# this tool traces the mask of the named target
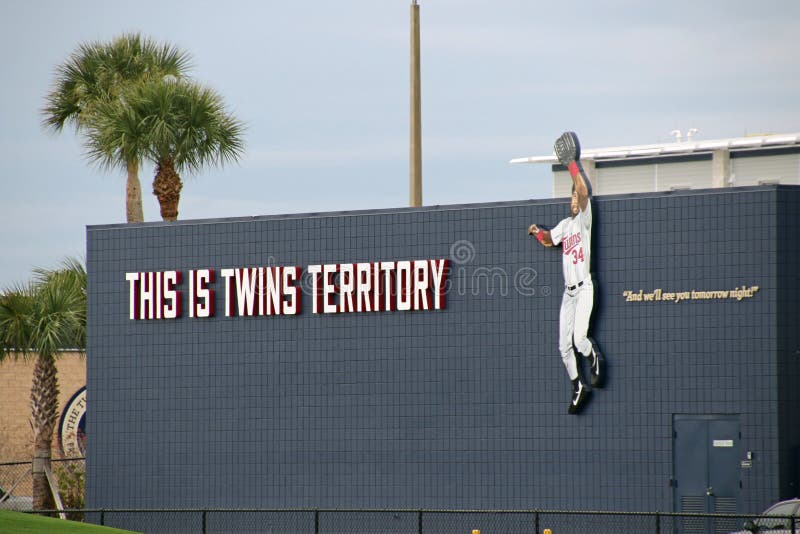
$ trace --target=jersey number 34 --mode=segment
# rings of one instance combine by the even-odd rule
[[[581,247],[576,247],[570,252],[572,257],[572,264],[576,264],[580,261],[581,262],[585,261],[584,259],[584,255],[583,248]]]

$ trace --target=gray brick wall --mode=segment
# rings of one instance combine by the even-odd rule
[[[786,413],[798,414],[798,395],[780,396],[794,385],[779,381],[777,312],[784,283],[796,295],[796,277],[777,269],[783,248],[781,220],[798,212],[800,201],[795,188],[769,187],[596,198],[592,264],[597,286],[593,331],[609,361],[609,380],[580,417],[566,415],[570,386],[557,350],[558,314],[563,287],[560,252],[541,248],[525,232],[531,221],[553,226],[569,212],[566,199],[428,208],[89,227],[87,233],[89,296],[87,507],[304,507],[672,510],[672,420],[674,414],[740,414],[743,449],[758,451],[752,469],[742,470],[741,511],[758,511],[779,497],[789,449],[798,445],[797,432],[780,434],[778,399],[785,399]],[[446,310],[313,315],[307,295],[300,316],[224,317],[219,301],[214,318],[130,321],[125,272],[211,268],[217,270],[216,291],[223,293],[218,270],[225,268],[432,258],[451,258]],[[754,297],[740,301],[626,302],[623,291],[729,290],[742,285],[761,287]]]
[[[800,495],[800,404],[800,255],[800,189],[795,188],[790,190],[784,189],[777,194],[778,215],[777,220],[777,239],[780,250],[780,258],[776,266],[777,285],[780,289],[777,305],[778,353],[778,366],[779,418],[782,422],[780,448],[781,464],[787,466],[780,474],[781,479],[780,490],[783,499]]]

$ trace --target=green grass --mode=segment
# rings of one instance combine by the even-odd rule
[[[51,518],[18,512],[0,511],[0,531],[4,534],[39,534],[45,532],[49,534],[94,534],[129,533],[127,531],[78,522]]]

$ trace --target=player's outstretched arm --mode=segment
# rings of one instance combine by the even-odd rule
[[[578,196],[578,202],[582,211],[585,211],[591,194],[589,183],[581,166],[573,162],[573,166],[568,168],[570,172],[576,192]]]
[[[561,164],[567,167],[573,182],[581,210],[585,210],[589,199],[591,195],[591,186],[580,163],[580,144],[577,135],[573,132],[565,132],[556,140],[554,148],[557,156]]]
[[[581,166],[576,164],[577,169],[574,173],[570,169],[570,173],[578,196],[578,200],[581,210],[585,210],[591,194],[589,183]]]
[[[531,224],[528,230],[528,234],[535,237],[541,244],[547,247],[552,247],[553,245],[550,232],[549,230],[541,229],[535,224]]]

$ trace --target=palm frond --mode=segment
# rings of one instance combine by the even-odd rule
[[[225,109],[223,97],[213,90],[194,82],[181,81],[173,83],[151,83],[141,86],[139,95],[143,112],[150,116],[151,145],[148,156],[156,162],[171,159],[178,171],[198,172],[208,165],[219,166],[238,161],[244,153],[243,134],[246,126]]]
[[[173,45],[160,43],[136,33],[127,33],[107,43],[97,41],[81,43],[65,62],[57,67],[52,90],[47,94],[42,112],[42,126],[58,133],[66,124],[71,124],[80,131],[95,114],[96,104],[116,100],[126,91],[129,85],[150,79],[160,79],[167,75],[181,79],[187,76],[191,66],[191,57],[188,53]]]
[[[32,321],[32,314],[35,304],[35,289],[32,283],[20,284],[6,290],[0,297],[0,350],[0,360],[9,355],[18,356],[30,353],[31,345]]]
[[[130,162],[138,162],[144,153],[148,143],[146,136],[145,126],[137,112],[126,101],[98,103],[96,114],[86,127],[84,144],[85,155],[90,162],[98,164],[101,168],[106,169],[117,167],[125,169]]]
[[[5,354],[12,353],[24,355],[34,353],[54,355],[61,350],[75,348],[84,349],[86,337],[86,308],[87,302],[86,287],[87,277],[85,269],[79,260],[70,257],[57,269],[35,269],[33,279],[30,283],[13,288],[0,295],[0,346]]]
[[[36,319],[33,323],[31,335],[33,340],[33,348],[38,354],[55,355],[62,350],[70,348],[85,349],[85,297],[67,282],[66,286],[62,285],[65,281],[59,280],[46,284],[38,293]]]

